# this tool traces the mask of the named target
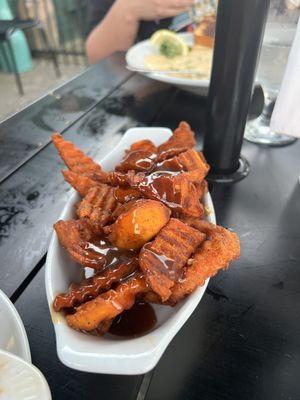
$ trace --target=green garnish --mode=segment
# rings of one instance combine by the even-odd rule
[[[159,48],[161,54],[169,58],[173,58],[174,57],[182,54],[182,47],[176,44],[175,45],[173,41],[166,39],[161,43],[160,48],[160,50]]]

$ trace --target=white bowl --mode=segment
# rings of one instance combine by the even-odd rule
[[[0,327],[1,325],[0,334],[0,349],[14,354],[22,358],[27,362],[31,362],[31,357],[29,345],[25,329],[20,317],[16,309],[4,292],[0,290]]]
[[[154,305],[157,318],[157,323],[153,330],[141,337],[130,339],[122,339],[111,336],[95,337],[78,332],[68,327],[62,315],[55,312],[52,307],[53,300],[58,293],[67,291],[69,285],[77,276],[79,270],[61,247],[55,234],[53,233],[47,257],[45,278],[48,302],[56,335],[58,356],[65,365],[75,369],[89,372],[113,374],[131,375],[142,374],[154,368],[168,345],[195,309],[204,294],[208,281],[196,291],[174,307]],[[100,162],[104,170],[111,170],[120,162],[124,154],[124,150],[137,140],[150,139],[157,145],[167,140],[172,133],[168,128],[132,128],[127,131],[117,146]],[[74,192],[61,214],[59,219],[69,219],[75,217],[74,208],[80,197]],[[204,202],[209,211],[208,219],[211,223],[215,223],[215,217],[214,210],[210,195],[206,194]]]
[[[51,400],[51,394],[47,383],[41,372],[31,364],[26,362],[22,359],[10,353],[0,350],[0,400]]]

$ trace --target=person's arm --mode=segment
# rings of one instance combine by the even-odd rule
[[[126,3],[126,1],[122,1],[117,0],[110,9],[102,21],[92,31],[88,37],[86,43],[86,51],[89,62],[94,63],[101,59],[102,59],[117,51],[127,50],[133,43],[137,34],[139,22]]]
[[[88,37],[86,44],[86,51],[89,62],[94,63],[104,58],[117,51],[124,51],[131,47],[134,42],[138,31],[140,20],[152,20],[161,19],[177,15],[187,10],[187,8],[193,4],[193,0],[116,0],[104,18],[93,30]]]

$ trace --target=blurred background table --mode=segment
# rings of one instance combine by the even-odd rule
[[[53,223],[58,217],[69,195],[69,188],[60,174],[62,165],[50,141],[51,132],[57,130],[89,154],[100,158],[114,146],[127,128],[133,126],[153,125],[175,128],[180,120],[187,120],[195,128],[200,149],[205,125],[206,100],[126,71],[123,55],[117,55],[93,67],[2,123],[0,127],[0,277],[1,287],[14,302],[25,324],[31,348],[33,363],[46,375],[54,400],[99,398],[136,400],[249,399],[295,400],[300,398],[300,321],[298,316],[300,307],[300,230],[299,142],[285,148],[268,148],[245,142],[242,151],[251,164],[251,173],[245,180],[232,185],[216,184],[211,187],[218,223],[234,229],[241,237],[242,253],[239,261],[210,281],[206,294],[194,313],[173,341],[154,370],[144,376],[93,375],[72,370],[61,364],[56,355],[54,331],[47,306],[44,282],[44,265]]]

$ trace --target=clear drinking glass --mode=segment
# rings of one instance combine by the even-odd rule
[[[247,141],[272,146],[284,146],[292,143],[297,139],[284,135],[276,134],[270,130],[270,120],[283,77],[292,43],[296,32],[296,22],[295,13],[299,13],[298,9],[289,10],[284,8],[289,4],[287,0],[275,3],[281,5],[281,11],[278,9],[278,14],[274,13],[274,9],[270,8],[273,14],[267,24],[259,62],[256,80],[263,87],[265,99],[265,105],[262,113],[258,118],[247,123],[244,136]]]
[[[190,17],[194,24],[198,24],[207,16],[216,14],[216,12],[218,0],[195,0],[193,5],[190,10]]]

